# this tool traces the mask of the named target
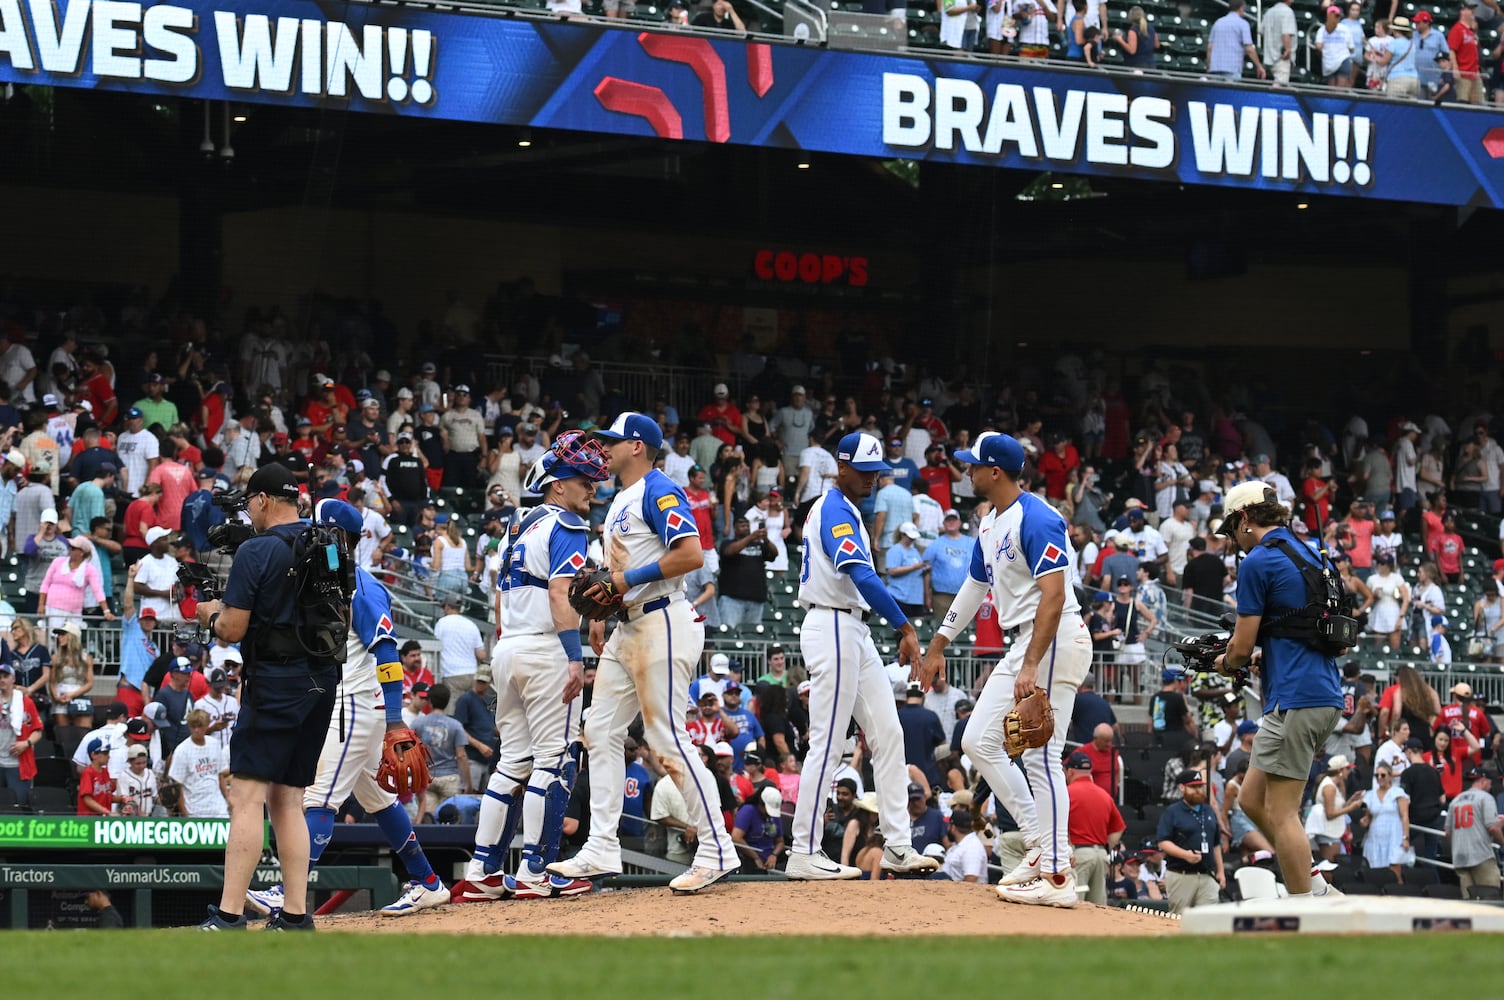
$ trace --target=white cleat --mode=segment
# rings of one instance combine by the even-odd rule
[[[569,859],[554,862],[546,866],[547,872],[565,879],[576,880],[586,880],[612,876],[620,874],[620,864],[614,869],[604,867],[587,856],[581,854]]]
[[[910,846],[885,847],[881,862],[881,870],[899,873],[924,873],[936,871],[940,865],[938,861],[915,850]]]
[[[811,854],[789,853],[785,874],[788,880],[834,880],[857,879],[861,874],[861,869],[832,861],[823,851]]]
[[[669,882],[669,887],[673,893],[681,895],[695,894],[739,871],[739,867],[722,870],[696,866],[690,868]]]
[[[1005,901],[1025,904],[1049,906],[1064,908],[1074,907],[1079,902],[1073,872],[1066,872],[1064,885],[1056,885],[1049,875],[1043,875],[1029,882],[1017,885],[998,885],[997,890],[999,897]]]
[[[998,885],[1021,885],[1039,878],[1042,850],[1038,848],[1028,850],[1020,864],[1000,879]]]
[[[436,888],[430,888],[418,881],[410,881],[397,900],[380,910],[382,916],[406,916],[424,909],[436,907],[451,902],[451,892],[439,881]]]
[[[284,891],[282,885],[277,885],[259,890],[248,890],[246,894],[246,902],[248,907],[259,914],[266,916],[270,916],[282,910],[284,905]]]

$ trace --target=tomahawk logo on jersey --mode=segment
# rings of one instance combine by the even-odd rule
[[[684,537],[693,537],[698,547],[698,531],[688,511],[688,502],[682,490],[660,470],[652,469],[642,479],[618,492],[612,503],[608,517],[609,537],[605,540],[606,558],[612,569],[622,570],[647,565],[661,559],[675,542]],[[629,606],[682,591],[682,580],[656,580],[631,588],[623,597]],[[621,549],[626,563],[618,565],[617,548]]]
[[[1074,556],[1066,534],[1066,522],[1060,514],[1038,497],[1025,493],[1004,510],[991,512],[981,523],[968,574],[978,582],[991,585],[1004,629],[1032,622],[1039,602],[1039,590],[1032,584],[1035,579],[1057,572],[1070,572]],[[1079,612],[1079,606],[1072,587],[1066,586],[1064,613]]]

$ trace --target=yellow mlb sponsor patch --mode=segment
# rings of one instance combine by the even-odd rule
[[[678,501],[676,496],[672,495],[666,495],[659,498],[657,502],[657,506],[660,511],[664,511],[674,507],[678,506]]]
[[[839,538],[854,534],[854,527],[849,523],[842,523],[833,527],[830,533],[832,538]]]

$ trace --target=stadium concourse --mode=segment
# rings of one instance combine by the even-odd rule
[[[1100,898],[1164,907],[1162,823],[1183,767],[1210,777],[1216,807],[1237,775],[1223,763],[1259,710],[1252,692],[1216,692],[1213,679],[1161,679],[1159,653],[1181,635],[1209,631],[1236,596],[1236,560],[1217,533],[1222,492],[1243,479],[1262,478],[1293,510],[1296,530],[1323,539],[1369,620],[1352,662],[1360,728],[1378,746],[1404,721],[1453,797],[1453,769],[1495,767],[1500,739],[1486,708],[1504,699],[1504,619],[1499,612],[1500,427],[1491,407],[1454,393],[1417,394],[1406,382],[1368,386],[1369,402],[1323,412],[1228,378],[1210,381],[1174,356],[1151,360],[1100,351],[1041,353],[1007,382],[982,382],[964,367],[869,356],[861,339],[846,338],[826,357],[736,351],[704,366],[644,368],[591,358],[621,344],[570,344],[549,358],[487,357],[472,345],[396,356],[380,315],[350,303],[323,303],[335,342],[295,331],[283,315],[251,309],[213,339],[161,303],[135,301],[111,307],[11,288],[0,308],[0,425],[7,429],[0,502],[12,569],[0,585],[16,627],[0,652],[24,707],[3,732],[34,744],[0,774],[0,810],[220,816],[221,743],[232,725],[240,659],[234,647],[174,643],[166,627],[193,613],[175,570],[185,560],[225,570],[205,535],[222,514],[208,501],[270,462],[287,465],[312,498],[343,496],[363,509],[366,529],[356,556],[389,586],[404,639],[405,713],[434,753],[435,793],[405,803],[419,824],[473,824],[497,739],[488,670],[502,532],[518,502],[523,474],[558,434],[607,426],[621,410],[640,409],[663,427],[663,471],[684,489],[707,563],[687,584],[708,638],[689,728],[715,773],[722,822],[745,833],[746,873],[778,869],[783,826],[756,821],[758,789],[774,785],[791,811],[808,734],[796,594],[802,517],[835,476],[832,442],[858,428],[882,439],[889,468],[862,509],[886,585],[928,638],[964,575],[980,507],[954,454],[983,431],[1008,431],[1024,443],[1026,484],[1067,516],[1078,557],[1073,573],[1094,638],[1098,719],[1075,719],[1070,738],[1109,763],[1103,783],[1127,821],[1111,838]],[[988,881],[1012,866],[1009,818],[970,796],[974,780],[957,748],[977,686],[1006,643],[985,605],[941,688],[911,695],[896,672],[916,848],[942,859],[948,878]],[[828,793],[825,851],[875,876],[883,845],[871,822],[869,754],[858,732]],[[1378,892],[1453,882],[1446,838],[1433,837],[1416,856],[1370,849],[1375,830],[1342,824],[1331,862]],[[662,772],[653,749],[633,730],[624,836],[663,872],[687,860],[673,803],[654,796]],[[516,303],[494,300],[478,311],[453,297],[436,325],[464,345],[484,326],[516,320]],[[1431,723],[1449,705],[1476,703],[1473,739],[1433,748]],[[1342,795],[1367,788],[1374,760],[1357,737],[1327,750],[1356,760]],[[586,837],[588,764],[570,807],[566,851]],[[605,482],[591,503],[592,556],[614,486]],[[1230,868],[1259,858],[1233,841],[1237,826],[1223,830]],[[1484,376],[1476,400],[1498,399],[1497,377]],[[353,800],[341,808],[347,822],[365,819]],[[133,745],[148,746],[145,785]],[[96,738],[111,755],[90,764]]]

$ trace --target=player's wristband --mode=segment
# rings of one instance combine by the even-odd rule
[[[656,561],[648,565],[627,570],[624,574],[624,578],[628,587],[635,587],[641,584],[663,580],[663,575],[660,564]]]
[[[568,662],[582,662],[582,649],[579,629],[559,631],[557,635],[566,655]]]

